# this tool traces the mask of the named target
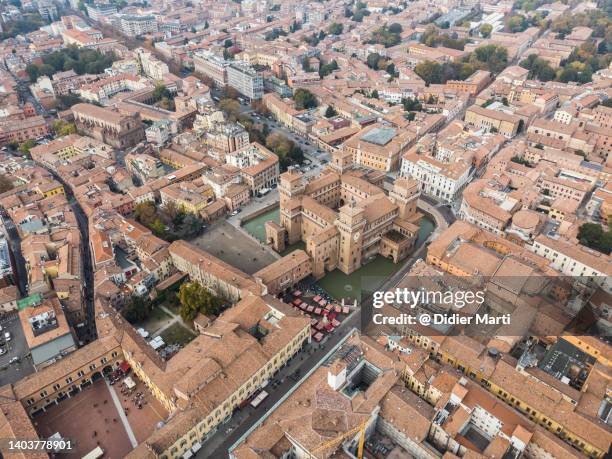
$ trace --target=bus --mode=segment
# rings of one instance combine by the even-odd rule
[[[269,395],[266,391],[262,391],[251,401],[250,405],[255,408],[261,404],[268,396]]]

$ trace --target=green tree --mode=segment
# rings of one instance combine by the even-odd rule
[[[36,142],[32,139],[28,139],[19,146],[19,151],[25,155],[30,157],[30,149],[36,146]]]
[[[328,33],[332,35],[341,35],[343,32],[343,25],[339,23],[333,22],[328,28]]]
[[[609,230],[605,231],[601,225],[593,223],[586,223],[579,227],[577,238],[581,244],[606,254],[610,254],[612,251],[612,231]]]
[[[391,47],[396,45],[401,42],[400,32],[392,32],[385,24],[383,26],[377,29],[373,32],[371,37],[368,43],[375,44],[381,44],[387,47]],[[399,24],[393,24],[400,27]]]
[[[323,78],[338,69],[338,65],[336,61],[337,60],[333,60],[329,63],[327,63],[320,66],[319,70],[319,74],[321,78]]]
[[[240,104],[237,100],[231,99],[222,99],[219,103],[219,109],[223,111],[227,116],[230,121],[233,122],[237,121],[240,114]]]
[[[426,84],[437,84],[442,83],[443,73],[442,67],[439,63],[432,61],[425,61],[419,63],[415,68],[415,73],[424,80]]]
[[[509,17],[506,21],[506,29],[510,32],[514,33],[521,32],[527,29],[529,25],[525,17],[521,15],[516,15]]]
[[[197,282],[187,282],[182,284],[177,295],[180,303],[179,312],[184,321],[189,322],[193,321],[198,313],[209,315],[216,314],[220,311],[221,301],[209,292],[207,289]]]
[[[469,58],[469,61],[475,68],[487,70],[493,73],[499,73],[507,66],[508,60],[508,53],[506,47],[495,45],[487,45],[476,48]]]
[[[415,98],[403,98],[402,101],[403,106],[405,111],[409,112],[420,111],[422,110],[422,104]]]
[[[71,134],[75,134],[77,130],[75,124],[67,122],[63,120],[56,120],[53,124],[53,129],[57,136],[65,136]]]
[[[0,174],[0,193],[4,193],[14,188],[14,184],[13,183],[8,176],[4,174]]]
[[[294,96],[295,105],[297,109],[307,109],[316,107],[318,104],[316,99],[314,95],[308,90],[303,88],[300,88],[295,91]]]
[[[123,308],[121,312],[125,319],[132,324],[142,323],[149,315],[152,308],[152,304],[146,298],[139,296],[133,296]]]
[[[0,40],[3,40],[16,37],[18,35],[22,35],[37,30],[48,22],[37,13],[33,14],[28,14],[21,16],[17,20],[9,21],[3,24],[3,31],[0,35]]]
[[[36,82],[40,74],[39,70],[37,65],[31,63],[26,66],[25,70],[31,82]]]
[[[158,102],[164,99],[172,99],[173,97],[169,90],[167,88],[163,83],[157,83],[155,86],[153,94],[153,99],[157,102]]]
[[[328,106],[325,112],[325,117],[327,118],[331,118],[337,115],[337,111],[335,109],[332,105],[328,105]]]
[[[401,24],[397,23],[392,23],[388,28],[389,32],[395,34],[401,34],[403,30]]]
[[[366,61],[366,63],[369,68],[373,69],[377,69],[378,67],[378,62],[383,58],[377,53],[371,53],[367,56]]]
[[[491,24],[486,23],[482,25],[479,30],[482,37],[485,38],[490,38],[493,28]]]

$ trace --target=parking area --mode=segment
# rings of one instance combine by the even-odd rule
[[[274,262],[276,259],[263,244],[243,232],[243,230],[237,228],[223,220],[212,225],[205,233],[190,241],[194,244],[231,265],[237,267],[248,274],[252,274]]]
[[[0,385],[13,383],[34,372],[35,371],[22,327],[17,314],[13,313],[0,319],[0,326],[3,328],[0,332],[0,352],[3,352],[0,356]],[[10,339],[4,338],[7,331],[10,335]]]
[[[45,412],[36,416],[33,421],[36,429],[41,438],[47,438],[58,432],[63,438],[70,439],[75,445],[75,449],[64,457],[82,457],[98,446],[104,450],[105,457],[112,458],[123,458],[132,450],[132,445],[127,432],[122,424],[119,413],[113,401],[108,387],[102,378],[95,382],[78,393],[54,406],[49,407]]]

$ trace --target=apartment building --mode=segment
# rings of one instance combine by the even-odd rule
[[[279,161],[278,156],[263,146],[257,143],[253,143],[249,145],[233,152],[226,154],[225,159],[227,164],[240,170],[240,174],[244,183],[248,186],[253,195],[264,189],[269,189],[278,183],[279,173]]]
[[[50,133],[50,130],[46,120],[41,116],[34,116],[23,120],[17,120],[0,123],[0,145],[3,146],[11,142],[16,142],[21,143],[27,140],[40,138],[46,136]]]
[[[141,72],[148,77],[157,81],[162,81],[168,75],[169,71],[167,64],[159,60],[156,56],[142,48],[137,48],[136,53]]]
[[[104,18],[109,17],[117,13],[117,6],[110,4],[98,4],[94,5],[86,4],[87,15],[94,21],[99,22]]]
[[[174,204],[179,209],[185,212],[198,215],[202,210],[214,200],[214,194],[212,188],[208,185],[196,185],[192,182],[185,182],[168,185],[160,190],[161,201],[163,205],[170,203]]]
[[[263,76],[259,73],[248,63],[236,61],[237,62],[231,62],[227,67],[227,84],[235,89],[241,94],[251,100],[258,100],[262,98],[264,90]]]
[[[147,154],[140,154],[130,153],[125,156],[125,164],[128,171],[134,177],[136,177],[144,183],[150,180],[162,177],[166,172],[160,160]]]
[[[458,92],[466,93],[472,96],[475,96],[483,90],[492,80],[491,73],[487,71],[479,70],[465,80],[450,80],[445,83],[448,88]]]
[[[474,423],[488,441],[480,449],[489,448],[502,458],[505,451],[518,448],[536,457],[585,457],[601,458],[607,453],[612,436],[599,409],[608,405],[605,389],[605,371],[602,365],[596,363],[586,377],[592,385],[586,386],[580,391],[556,379],[561,377],[548,362],[577,350],[571,343],[583,342],[579,338],[571,337],[570,341],[560,338],[548,349],[537,367],[533,366],[533,361],[526,368],[525,363],[534,356],[527,351],[519,360],[500,357],[498,349],[491,350],[492,343],[501,344],[494,338],[488,346],[469,336],[437,336],[433,329],[411,324],[405,332],[405,338],[410,345],[426,350],[433,361],[428,361],[405,373],[404,377],[409,387],[429,402],[445,408],[438,412],[433,427],[436,444],[456,454],[469,453],[461,448],[467,443],[452,441],[468,431],[469,423]],[[522,441],[517,443],[507,430],[510,418],[502,419],[505,413],[521,416],[522,427],[533,434],[531,438],[521,435]],[[472,397],[465,397],[476,388],[484,393],[479,394],[480,402],[461,416],[459,407]],[[453,367],[451,370],[440,370],[440,365]],[[592,345],[599,340],[589,338],[588,343]],[[604,343],[600,341],[595,347],[598,351]],[[480,386],[473,385],[465,378],[469,378]],[[478,266],[478,261],[472,260],[474,266]],[[498,400],[506,404],[497,406]],[[495,434],[502,438],[493,440]]]
[[[476,225],[486,230],[501,236],[512,219],[513,214],[521,209],[521,204],[519,200],[508,195],[504,188],[492,180],[479,179],[473,182],[467,186],[462,194],[463,198],[460,209],[460,217],[468,222]]]
[[[202,138],[207,145],[216,150],[226,153],[231,153],[249,146],[249,135],[242,125],[235,123],[234,124],[223,122],[225,123],[214,123],[203,131]]]
[[[556,238],[545,235],[540,235],[535,240],[533,244],[530,248],[534,253],[549,260],[553,268],[565,275],[570,276],[590,278],[599,278],[599,280],[604,280],[608,279],[612,272],[612,258],[609,256],[570,241],[558,236]]]
[[[418,181],[420,185],[421,192],[435,197],[445,202],[453,202],[460,194],[469,181],[471,174],[471,165],[467,163],[463,159],[459,159],[455,162],[444,162],[430,156],[421,155],[412,150],[403,156],[400,173],[402,177],[411,178]]]
[[[80,97],[84,100],[90,102],[95,102],[104,105],[108,105],[110,98],[115,95],[122,92],[130,92],[150,88],[151,84],[147,80],[135,75],[124,73],[99,80],[93,83],[85,84],[80,87]]]
[[[263,102],[267,108],[275,118],[278,121],[289,129],[293,129],[293,124],[294,116],[300,113],[299,111],[295,109],[290,99],[281,99],[277,94],[271,93],[263,95]]]
[[[51,141],[47,144],[38,145],[30,150],[33,159],[38,162],[43,163],[55,169],[60,162],[72,162],[82,158],[87,155],[95,155],[108,159],[113,156],[113,151],[112,147],[94,139],[75,134],[71,134]]]
[[[222,87],[228,84],[228,69],[229,63],[222,58],[208,51],[200,51],[195,53],[193,58],[195,71],[211,78],[217,86]]]
[[[156,19],[153,15],[134,15],[131,14],[127,15],[121,15],[119,21],[119,27],[122,33],[130,37],[136,37],[150,33],[154,33],[158,31],[158,25]]]
[[[19,313],[19,319],[24,332],[26,342],[31,354],[33,365],[39,370],[54,363],[57,359],[61,359],[77,349],[76,342],[59,300],[56,296],[49,298],[43,299],[41,295],[35,295],[33,300],[26,303],[22,301]]]

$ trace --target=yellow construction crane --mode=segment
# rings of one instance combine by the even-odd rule
[[[356,427],[320,445],[316,448],[310,451],[310,458],[312,459],[314,455],[318,453],[338,446],[342,442],[346,439],[349,438],[358,432],[360,432],[359,445],[358,443],[357,459],[363,459],[363,454],[365,439],[365,431],[368,420],[367,419]]]

